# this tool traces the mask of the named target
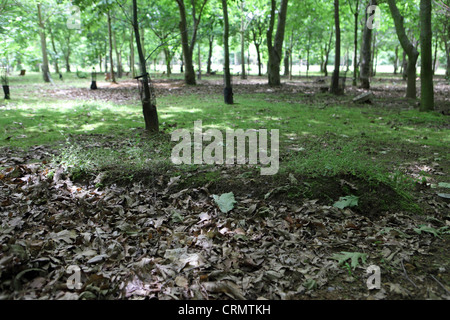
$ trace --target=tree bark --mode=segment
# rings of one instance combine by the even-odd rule
[[[116,33],[114,32],[112,33],[113,39],[113,44],[116,57],[117,70],[118,78],[121,78],[122,76],[122,68],[121,59],[121,55],[118,49],[117,44],[116,37]]]
[[[59,74],[58,54],[56,48],[56,47],[52,30],[50,26],[49,27],[49,31],[52,47],[55,56],[54,58],[55,72]]]
[[[196,85],[195,73],[193,63],[193,53],[195,45],[197,34],[198,26],[200,22],[203,10],[208,0],[203,0],[198,17],[196,15],[195,5],[195,1],[192,1],[192,13],[193,19],[192,36],[189,42],[188,30],[188,26],[186,14],[186,8],[183,0],[176,0],[179,8],[180,16],[180,22],[179,26],[181,34],[182,49],[184,58],[185,83],[189,85]]]
[[[416,65],[419,54],[417,50],[409,39],[405,31],[403,23],[403,18],[400,13],[396,5],[395,0],[388,0],[389,7],[393,18],[398,38],[402,47],[404,51],[408,57],[408,63],[406,68],[407,80],[407,88],[406,97],[409,98],[416,99]]]
[[[135,62],[134,45],[134,32],[135,31],[131,30],[130,49],[130,70],[132,77],[132,78],[136,77],[135,66]]]
[[[168,77],[170,77],[172,73],[171,70],[171,64],[172,56],[169,49],[166,46],[163,50],[165,56],[166,68],[166,73]]]
[[[245,60],[245,33],[244,6],[244,2],[245,1],[241,0],[241,26],[240,31],[241,51],[241,73],[240,78],[242,79],[246,79]]]
[[[42,18],[41,9],[41,5],[39,2],[37,5],[39,24],[39,31],[41,43],[42,59],[43,59],[42,66],[43,78],[44,82],[50,82],[49,73],[49,68],[47,51],[46,44],[45,27]]]
[[[133,27],[135,35],[135,40],[139,58],[142,78],[143,92],[142,102],[144,119],[145,123],[145,130],[155,132],[159,132],[159,125],[157,112],[156,105],[151,104],[151,95],[148,78],[148,74],[146,68],[146,59],[143,52],[141,42],[137,12],[137,0],[133,0]]]
[[[358,34],[359,14],[359,0],[357,0],[355,10],[353,14],[354,14],[354,47],[353,68],[353,86],[357,86],[358,62],[357,64],[357,60],[358,42]]]
[[[227,104],[232,104],[234,103],[233,99],[233,95],[231,81],[230,67],[229,50],[229,23],[228,19],[227,0],[222,0],[222,4],[224,19],[224,31],[223,35],[224,47],[224,78],[225,82],[224,95],[224,102]]]
[[[209,37],[208,55],[207,62],[207,74],[211,74],[212,70],[211,68],[212,62],[212,53],[213,49],[214,35],[213,35]]]
[[[278,19],[278,23],[274,41],[272,41],[273,36],[273,32],[275,21],[276,0],[271,0],[271,14],[269,26],[269,29],[267,33],[267,41],[269,57],[268,66],[268,84],[271,86],[277,86],[281,85],[280,70],[280,65],[282,53],[282,48],[284,37],[287,13],[287,8],[288,0],[281,0],[281,6],[279,12]]]
[[[370,84],[371,62],[371,51],[372,33],[372,29],[368,28],[367,23],[369,16],[367,12],[367,8],[366,6],[365,20],[365,24],[363,30],[363,38],[361,52],[360,76],[361,88],[370,89]],[[369,0],[368,6],[377,4],[377,0]]]
[[[340,29],[339,12],[339,0],[335,0],[334,2],[335,10],[335,29],[336,34],[335,41],[335,60],[333,76],[332,76],[330,92],[333,94],[337,95],[343,93],[339,87],[339,75],[340,63],[341,41]]]
[[[399,47],[398,44],[395,48],[394,66],[394,75],[396,75],[398,70],[398,63],[399,59],[398,52]]]
[[[108,31],[109,49],[110,67],[111,81],[114,83],[116,83],[115,74],[114,75],[113,56],[113,49],[112,36],[111,17],[110,11],[108,9],[107,13]]]
[[[420,76],[421,80],[421,96],[420,111],[429,111],[434,110],[434,100],[433,77],[433,73],[432,38],[432,26],[431,21],[432,11],[431,0],[420,0],[420,14],[421,30],[420,35],[421,57],[421,72]]]

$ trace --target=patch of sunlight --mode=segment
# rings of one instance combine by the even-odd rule
[[[306,121],[309,122],[316,124],[321,124],[325,123],[322,121],[318,121],[313,119],[310,119]]]
[[[178,107],[171,106],[164,108],[164,112],[184,113],[189,112],[187,113],[192,113],[203,112],[203,110],[202,109],[185,107]]]

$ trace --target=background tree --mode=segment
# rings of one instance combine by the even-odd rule
[[[229,26],[228,15],[227,0],[222,0],[223,16],[223,24],[224,30],[223,34],[224,50],[224,77],[225,81],[224,96],[224,100],[226,104],[233,104],[233,95],[231,83],[230,65],[229,52],[229,45],[228,41],[229,35]]]
[[[148,75],[146,65],[146,59],[143,52],[141,43],[140,30],[138,16],[137,0],[133,0],[133,17],[132,24],[134,31],[135,36],[136,46],[138,53],[140,65],[142,81],[143,91],[142,96],[142,100],[143,112],[145,124],[145,130],[153,132],[159,132],[159,125],[157,112],[156,105],[153,105],[152,102]]]
[[[198,1],[192,0],[191,3],[192,27],[191,30],[192,30],[190,40],[189,37],[189,31],[187,19],[187,12],[184,0],[175,0],[178,4],[180,16],[180,21],[179,25],[181,36],[181,40],[184,60],[185,74],[185,83],[189,85],[195,85],[196,83],[195,73],[193,63],[193,53],[197,37],[197,34],[203,11],[208,0],[204,0]]]
[[[330,92],[337,95],[341,93],[339,86],[340,61],[341,43],[340,25],[339,16],[339,0],[334,0],[335,12],[335,57],[334,70],[332,78]]]
[[[421,96],[420,111],[429,111],[434,109],[434,100],[433,77],[433,68],[432,45],[432,34],[431,15],[432,13],[431,0],[420,0],[420,12],[421,30],[420,35],[421,57],[421,72],[420,76],[421,80]]]
[[[44,20],[42,14],[42,8],[41,3],[37,3],[37,12],[39,25],[39,29],[40,41],[42,53],[42,64],[41,68],[43,76],[44,81],[46,82],[50,82],[49,67],[47,51],[46,38],[45,27]]]
[[[377,0],[369,0],[365,9],[365,21],[363,29],[363,37],[361,50],[360,67],[360,84],[361,88],[368,89],[370,88],[371,60],[372,40],[372,28],[368,27],[369,16],[368,9],[370,6],[377,5]],[[371,11],[370,15],[374,13]]]
[[[269,28],[267,32],[267,43],[269,60],[268,63],[268,82],[270,86],[277,86],[281,84],[280,71],[280,65],[282,54],[282,50],[285,30],[287,11],[288,4],[288,0],[281,0],[280,11],[279,9],[277,30],[275,35],[275,39],[273,39],[273,32],[275,23],[276,5],[276,0],[271,0],[271,8],[270,15]]]
[[[416,65],[419,54],[416,48],[407,36],[404,25],[404,18],[401,14],[397,7],[395,0],[387,0],[394,22],[398,38],[402,47],[404,51],[408,57],[408,62],[406,68],[407,80],[407,84],[406,97],[414,99],[416,98]]]

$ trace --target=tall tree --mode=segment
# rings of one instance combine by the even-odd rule
[[[112,30],[111,13],[109,8],[107,11],[108,36],[109,48],[110,69],[111,78],[110,78],[113,83],[116,83],[115,75],[114,73],[113,54],[113,45],[112,34]]]
[[[224,21],[224,30],[223,34],[224,48],[224,75],[225,81],[224,96],[224,100],[226,104],[233,104],[233,95],[231,83],[230,65],[229,52],[229,26],[228,15],[227,0],[222,0],[222,4]]]
[[[416,48],[410,40],[407,35],[404,26],[404,19],[397,7],[395,0],[387,0],[394,22],[398,38],[402,47],[408,58],[406,69],[407,81],[407,86],[406,97],[414,99],[416,98],[416,65],[419,54]]]
[[[340,27],[339,14],[339,0],[334,0],[334,4],[335,8],[334,10],[335,20],[335,34],[336,32],[335,41],[335,60],[333,76],[332,76],[330,92],[336,95],[341,93],[341,91],[339,87],[339,75],[340,63],[341,41]]]
[[[361,50],[360,67],[360,79],[361,85],[360,83],[361,88],[368,89],[370,88],[371,58],[372,56],[371,54],[372,32],[372,28],[368,26],[369,16],[368,9],[372,6],[378,5],[376,0],[369,0],[366,9],[365,17],[365,22],[363,30],[363,37]]]
[[[282,50],[285,30],[288,4],[288,0],[281,0],[281,4],[278,16],[278,21],[277,30],[275,35],[275,39],[273,39],[273,32],[275,23],[276,5],[276,0],[271,0],[271,8],[270,17],[269,28],[267,32],[267,42],[269,59],[268,64],[268,82],[270,86],[277,86],[281,85],[280,70],[280,65],[282,54]]]
[[[42,16],[41,7],[41,3],[37,3],[37,7],[39,26],[39,33],[41,42],[42,60],[42,67],[43,78],[45,82],[50,82],[49,71],[49,67],[47,51],[46,42],[45,27],[44,22]]]
[[[359,14],[360,0],[355,0],[355,8],[351,5],[352,1],[348,0],[347,0],[351,11],[354,16],[354,46],[353,67],[353,85],[356,86],[357,84],[358,65],[357,61],[358,43],[358,32],[359,18]]]
[[[431,15],[432,9],[431,4],[431,0],[420,0],[420,18],[421,30],[420,35],[421,57],[421,71],[420,75],[421,81],[421,96],[420,111],[429,111],[434,109],[434,100],[433,77],[433,69],[432,62],[433,64],[432,49],[432,34]]]
[[[180,16],[180,21],[179,25],[181,36],[182,47],[184,59],[185,79],[185,83],[189,85],[196,85],[195,73],[193,63],[193,54],[195,46],[199,24],[200,23],[203,11],[208,0],[202,0],[198,9],[198,16],[197,13],[197,0],[191,0],[191,11],[193,20],[192,33],[190,40],[189,37],[187,17],[187,12],[184,0],[175,0],[178,4]]]
[[[140,31],[138,19],[137,6],[137,0],[133,0],[133,18],[132,23],[134,31],[137,51],[138,51],[139,60],[140,64],[143,90],[142,99],[143,112],[145,124],[145,130],[153,132],[159,132],[159,127],[158,116],[156,106],[152,104],[151,94],[148,75],[146,67],[146,59],[143,52],[141,42]]]

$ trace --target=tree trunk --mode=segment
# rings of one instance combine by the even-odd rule
[[[177,2],[179,6],[180,16],[181,21],[179,25],[180,27],[183,54],[184,58],[185,79],[185,83],[189,85],[196,85],[195,73],[193,65],[193,53],[191,48],[189,44],[188,35],[186,15],[186,8],[185,10],[184,0],[178,0]]]
[[[434,52],[433,65],[432,70],[434,76],[436,71],[438,61],[437,60],[438,45],[439,41],[438,37],[436,37],[435,42]]]
[[[408,57],[408,63],[406,68],[407,80],[407,88],[406,97],[409,98],[416,99],[416,65],[419,54],[417,50],[408,38],[405,31],[403,23],[403,18],[400,13],[396,5],[395,0],[388,0],[389,7],[393,18],[398,38],[402,47],[404,51]]]
[[[370,89],[370,84],[371,62],[371,51],[372,29],[368,27],[367,23],[369,16],[367,12],[368,7],[366,7],[365,20],[365,24],[363,30],[363,36],[361,52],[360,76],[361,88]],[[378,4],[376,0],[369,0],[369,6]]]
[[[207,62],[207,74],[211,74],[212,70],[211,71],[212,59],[212,54],[213,48],[214,36],[210,36],[212,37],[209,37],[208,57]]]
[[[399,59],[398,52],[399,47],[398,44],[395,48],[394,66],[394,75],[396,75],[398,70],[398,63]]]
[[[130,70],[132,77],[132,78],[136,77],[135,66],[135,62],[134,45],[134,32],[135,31],[131,30],[130,48]]]
[[[166,46],[163,51],[164,51],[166,66],[166,73],[169,78],[171,74],[171,63],[172,57],[170,53],[170,51]]]
[[[261,67],[262,69],[262,64],[260,50],[260,46],[259,44],[255,44],[255,46],[257,54],[258,71],[258,76],[262,76],[262,72]]]
[[[340,62],[341,40],[340,30],[339,11],[339,0],[334,0],[335,12],[334,18],[335,18],[335,29],[336,34],[335,43],[335,60],[333,76],[332,76],[330,92],[333,94],[337,95],[343,93],[339,87],[339,76]]]
[[[192,11],[193,20],[193,25],[190,29],[192,30],[192,35],[189,43],[188,31],[188,27],[186,15],[186,10],[184,0],[176,0],[179,8],[180,16],[180,21],[179,26],[181,34],[182,49],[184,58],[185,79],[185,83],[189,85],[196,85],[195,73],[193,63],[193,53],[195,45],[197,34],[198,26],[200,22],[203,10],[208,0],[203,0],[198,17],[196,17],[195,8],[195,3],[196,2],[192,1],[193,6]]]
[[[151,104],[151,95],[148,78],[148,74],[146,68],[146,59],[143,52],[142,48],[140,35],[139,30],[138,18],[137,13],[137,0],[133,0],[133,26],[135,35],[136,45],[138,52],[140,64],[142,78],[143,92],[142,104],[143,108],[143,112],[145,124],[145,130],[155,132],[159,132],[159,125],[157,112],[156,105]]]
[[[229,24],[228,19],[227,0],[222,0],[222,4],[224,20],[224,33],[223,37],[224,45],[224,78],[225,82],[224,95],[224,102],[227,104],[233,104],[233,95],[231,81],[230,67],[229,50]]]
[[[113,39],[113,44],[116,57],[117,70],[118,78],[121,78],[122,76],[122,70],[121,59],[120,54],[117,47],[116,34],[115,32],[112,33]]]
[[[402,79],[406,81],[407,79],[407,65],[408,65],[406,52],[404,50],[403,52],[403,56],[402,63],[401,67]]]
[[[55,56],[54,59],[55,71],[58,75],[60,73],[59,69],[58,58],[58,54],[56,48],[56,47],[52,30],[50,26],[49,25],[49,30],[52,47]]]
[[[327,47],[326,45],[325,55],[325,59],[323,69],[323,71],[326,78],[328,75],[328,71],[327,67],[329,59],[329,55],[331,50],[331,46],[332,40],[334,34],[333,29],[332,30],[330,33],[330,37],[329,39]]]
[[[420,76],[421,80],[421,96],[420,111],[429,111],[434,110],[434,100],[433,77],[433,69],[432,62],[433,64],[432,47],[432,26],[431,22],[432,10],[431,0],[420,0],[420,20],[421,30],[420,35],[421,57],[421,72]]]
[[[275,37],[274,42],[272,42],[273,32],[275,20],[276,0],[271,0],[271,14],[268,32],[267,33],[267,41],[269,58],[268,65],[268,82],[270,86],[277,86],[281,85],[280,72],[280,65],[282,53],[282,48],[284,37],[285,27],[286,23],[287,9],[288,0],[281,0],[281,6],[279,12],[277,29]]]
[[[288,76],[289,74],[289,64],[290,66],[289,57],[289,49],[286,49],[285,55],[284,58],[284,76]]]
[[[198,63],[198,79],[201,80],[201,74],[202,76],[201,69],[201,56],[200,43],[198,43],[197,47]]]
[[[111,15],[109,10],[108,9],[107,14],[108,29],[109,49],[110,67],[111,81],[114,83],[116,83],[113,64],[113,49],[112,36],[111,19]]]
[[[240,78],[242,79],[246,79],[245,60],[245,31],[244,8],[244,2],[245,1],[241,0],[241,26],[240,30],[241,50],[241,73]]]
[[[44,82],[50,82],[49,73],[49,68],[47,51],[46,44],[45,27],[42,18],[41,9],[41,5],[39,2],[37,5],[39,24],[39,31],[41,43],[41,48],[43,60],[42,65],[43,78]]]
[[[354,47],[353,68],[353,86],[357,86],[357,82],[358,66],[357,61],[358,41],[358,34],[359,14],[359,0],[357,0],[355,9],[354,14]]]

